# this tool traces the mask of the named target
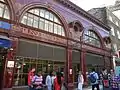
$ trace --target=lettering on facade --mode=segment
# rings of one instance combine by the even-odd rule
[[[23,27],[15,25],[13,25],[12,28],[12,30],[22,33],[36,37],[49,41],[57,42],[63,44],[67,44],[67,40],[59,37],[48,34],[41,32],[30,29]]]

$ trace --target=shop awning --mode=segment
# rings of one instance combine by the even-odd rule
[[[11,47],[11,42],[10,38],[9,38],[5,36],[0,35],[0,47],[9,48]]]

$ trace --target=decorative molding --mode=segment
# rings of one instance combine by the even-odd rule
[[[104,24],[104,23],[97,19],[93,16],[87,12],[82,9],[81,8],[70,1],[68,0],[55,0],[57,1],[66,7],[67,7],[79,14],[85,17],[91,21],[101,26],[109,31],[110,31],[110,27]]]

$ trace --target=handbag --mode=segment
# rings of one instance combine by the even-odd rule
[[[66,89],[63,83],[61,86],[61,90],[66,90]]]
[[[104,87],[109,87],[109,80],[103,80],[103,83]]]

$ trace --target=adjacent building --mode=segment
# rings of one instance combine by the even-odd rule
[[[120,14],[119,16],[120,10],[120,0],[116,0],[115,4],[113,5],[108,6],[108,7],[120,20]]]
[[[4,67],[3,76],[0,77],[3,78],[2,84],[4,82],[2,86],[9,87],[16,86],[27,85],[27,75],[29,70],[33,67],[35,67],[37,71],[41,71],[47,74],[52,70],[57,71],[64,72],[66,82],[68,83],[68,87],[73,87],[74,82],[78,80],[76,78],[78,71],[82,70],[84,76],[85,82],[87,81],[86,74],[90,69],[94,67],[98,72],[104,67],[111,69],[112,67],[111,45],[111,41],[109,36],[110,28],[99,20],[97,19],[68,0],[0,0],[0,22],[9,24],[11,26],[8,29],[0,27],[0,34],[4,37],[9,38],[11,42],[11,47],[13,50],[8,52],[5,60],[5,64],[1,65]],[[10,77],[6,76],[9,74]],[[71,88],[67,89],[71,90]]]

